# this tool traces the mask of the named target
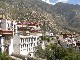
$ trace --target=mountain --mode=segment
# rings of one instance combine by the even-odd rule
[[[76,5],[65,3],[61,3],[61,2],[54,5],[51,5],[40,0],[0,0],[0,8],[1,6],[0,10],[0,14],[7,14],[10,18],[14,20],[18,20],[23,21],[21,20],[32,21],[41,21],[39,22],[47,21],[46,24],[45,28],[47,29],[45,30],[50,30],[57,33],[57,32],[64,31],[74,31],[80,33],[80,5]]]
[[[63,25],[64,23],[63,28],[66,29],[73,31],[80,32],[79,29],[80,31],[80,5],[74,5],[66,3],[58,3],[54,6],[53,7],[53,11],[57,13],[55,14],[58,14],[58,18],[59,16],[61,18],[62,16],[62,19],[61,20],[59,19],[58,21],[62,21]],[[58,22],[56,23],[60,25],[60,23]],[[57,15],[55,16],[57,17]],[[57,18],[55,19],[57,20]],[[62,24],[61,23],[61,25],[62,25]]]

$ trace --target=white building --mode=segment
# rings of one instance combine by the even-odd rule
[[[70,48],[72,44],[74,48],[75,46],[76,48],[76,43],[77,41],[75,37],[74,38],[72,34],[62,34],[60,35],[58,40],[59,40],[61,45],[65,48]]]
[[[13,38],[13,48],[14,52],[13,53],[24,55],[27,55],[25,56],[30,55],[32,58],[34,55],[35,47],[38,46],[39,40],[39,36],[30,35],[28,36],[19,35],[15,35]]]
[[[20,49],[20,54],[26,55],[30,54],[28,55],[33,56],[34,55],[35,47],[38,46],[39,40],[39,36],[35,36],[31,35],[32,36],[20,36],[20,44],[21,42]]]
[[[9,49],[10,47],[11,42],[13,34],[13,31],[9,30],[0,29],[0,51],[3,53],[5,50],[9,55],[11,50]]]
[[[7,48],[9,55],[11,55],[13,53],[17,54],[26,55],[27,56],[28,55],[32,57],[34,56],[35,48],[37,46],[38,46],[40,40],[40,36],[42,36],[42,32],[40,27],[40,23],[38,22],[19,22],[13,21],[6,19],[1,18],[0,23],[1,30],[0,31],[0,37],[1,39],[0,40],[1,44],[0,42],[1,46],[0,44],[1,48],[1,51],[4,52],[5,50],[5,46],[3,45],[6,45],[4,42],[7,40],[8,40],[8,39],[5,38],[9,38],[9,39],[9,43],[7,43]],[[53,36],[53,33],[48,33],[49,36]]]
[[[5,51],[9,54],[10,54],[10,50],[9,47],[10,49],[10,44],[13,36],[13,32],[11,26],[11,21],[7,19],[5,19],[4,15],[0,15],[0,51],[3,53]]]
[[[41,29],[38,23],[34,23],[30,22],[32,23],[28,22],[18,22],[16,23],[15,21],[13,25],[15,26],[14,30],[16,30],[12,32],[14,32],[13,40],[12,41],[13,43],[11,45],[13,49],[12,52],[13,53],[24,55],[27,55],[25,56],[30,55],[32,58],[34,55],[35,47],[38,46],[39,41],[40,39],[39,40],[40,36],[42,36],[41,30],[39,29]],[[24,32],[25,30],[25,35],[23,34]],[[17,34],[15,34],[16,31]]]

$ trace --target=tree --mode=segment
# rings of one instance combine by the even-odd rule
[[[54,59],[55,60],[55,59],[60,59],[63,58],[64,56],[68,55],[68,51],[62,47],[58,47],[57,45],[54,44],[51,44],[47,46],[46,50],[47,50],[46,53],[47,51],[50,51],[51,53],[50,52],[48,56],[49,58],[47,58],[47,60],[51,59],[50,60],[53,60]],[[48,50],[47,49],[48,49]]]
[[[80,52],[76,52],[73,48],[71,51],[68,49],[64,49],[64,48],[59,46],[58,48],[58,46],[54,44],[49,44],[51,45],[47,45],[44,51],[40,46],[37,47],[35,53],[36,57],[43,58],[49,60],[80,60],[80,53],[79,55]]]
[[[36,47],[35,56],[39,58],[40,57],[41,58],[45,58],[45,50],[43,50],[41,46],[38,46]]]
[[[12,60],[10,56],[6,53],[5,52],[3,53],[0,52],[0,60]]]
[[[35,54],[37,54],[37,56],[41,58],[46,58],[47,60],[60,59],[67,55],[68,55],[68,54],[67,50],[61,47],[56,46],[58,45],[51,44],[49,45],[47,45],[45,49],[46,50],[44,50],[38,46],[38,47]],[[44,57],[42,57],[42,56],[43,56]]]
[[[80,52],[77,52],[76,55],[76,59],[74,60],[80,60]]]

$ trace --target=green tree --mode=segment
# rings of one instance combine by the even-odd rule
[[[76,59],[74,60],[80,60],[80,52],[77,52],[76,55]]]
[[[35,53],[36,57],[43,58],[49,60],[80,60],[80,52],[78,52],[73,49],[69,50],[70,49],[65,49],[62,47],[58,46],[55,44],[49,44],[51,45],[47,45],[44,51],[41,47],[42,46],[38,46],[36,49]]]
[[[36,47],[35,56],[39,58],[40,57],[41,58],[45,58],[45,50],[43,50],[41,46],[38,46]]]
[[[68,55],[68,51],[65,49],[61,47],[58,47],[58,46],[54,44],[49,44],[51,45],[47,45],[44,51],[43,49],[39,47],[36,49],[36,53],[34,54],[37,54],[38,57],[42,58],[46,58],[47,60],[60,59],[67,55]],[[42,56],[43,56],[44,57],[42,57]]]
[[[12,60],[10,56],[6,53],[5,52],[3,53],[0,52],[0,60]]]

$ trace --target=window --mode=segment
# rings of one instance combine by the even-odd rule
[[[27,43],[29,39],[27,37]]]
[[[22,49],[22,44],[21,47]]]
[[[27,46],[28,48],[28,43]]]
[[[0,45],[1,43],[1,36],[0,38]]]
[[[67,46],[68,48],[68,43]]]
[[[30,52],[30,47],[29,50]]]
[[[27,47],[27,51],[28,53],[28,49]]]
[[[31,56],[31,54],[28,55]]]
[[[52,33],[49,35],[52,36]]]
[[[31,46],[32,48],[32,44],[31,42]]]
[[[16,27],[14,24],[14,29]]]
[[[24,44],[24,40],[23,38],[23,42]]]
[[[33,40],[31,40],[31,43],[33,43]]]
[[[1,47],[0,50],[1,52]]]
[[[22,37],[21,39],[21,44],[22,42]]]
[[[30,47],[30,44],[29,45]]]
[[[9,23],[8,26],[9,28]]]
[[[37,38],[34,38],[34,42],[36,39]]]
[[[29,37],[29,41],[30,43],[30,39]]]
[[[26,43],[25,46],[26,48]]]
[[[26,38],[25,41],[26,43]]]
[[[35,42],[34,45],[35,47]]]
[[[23,46],[24,48],[24,43]]]
[[[36,39],[39,40],[39,38]]]
[[[31,42],[33,42],[33,38],[31,38]]]
[[[38,46],[38,41],[37,44]]]

